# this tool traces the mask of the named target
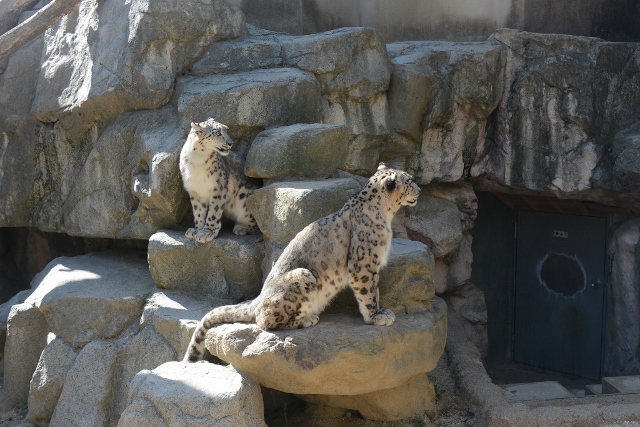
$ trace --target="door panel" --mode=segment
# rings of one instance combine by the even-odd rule
[[[597,380],[601,378],[604,293],[607,218],[537,212],[519,210],[517,219],[515,301],[514,326],[514,360],[518,362]]]

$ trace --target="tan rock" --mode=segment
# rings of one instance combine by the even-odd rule
[[[360,317],[344,314],[323,314],[319,323],[313,327],[289,331],[263,331],[254,324],[227,324],[216,327],[207,334],[205,346],[213,354],[256,379],[261,385],[288,393],[346,395],[362,394],[399,386],[418,374],[429,372],[434,368],[444,349],[446,338],[446,304],[437,297],[432,300],[431,310],[424,312],[398,316],[394,324],[388,327],[379,327],[365,324]]]
[[[247,203],[265,237],[271,241],[278,243],[287,243],[301,230],[312,222],[341,208],[347,200],[351,196],[362,188],[356,180],[348,178],[339,178],[313,181],[278,182],[257,190],[247,199]]]
[[[419,374],[398,387],[373,392],[359,395],[299,395],[299,397],[308,402],[333,407],[357,410],[366,420],[394,421],[425,413],[432,417],[435,413],[435,392],[434,387],[426,374]]]
[[[254,297],[260,292],[262,281],[261,263],[263,255],[263,244],[259,235],[236,236],[227,230],[221,232],[219,236],[210,243],[201,244],[186,238],[183,231],[163,230],[156,233],[150,238],[148,250],[149,270],[157,286],[161,288],[186,292],[198,292],[211,298],[239,298],[246,299]],[[237,268],[240,264],[244,268]]]
[[[177,362],[168,362],[152,370],[140,370],[131,383],[129,397],[130,403],[120,418],[117,427],[165,427],[204,426],[266,427],[263,416],[264,407],[259,385],[230,366],[225,367],[205,362],[192,364]]]

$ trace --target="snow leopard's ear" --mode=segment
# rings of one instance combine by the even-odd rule
[[[377,171],[380,171],[388,168],[384,162],[380,162],[378,166]]]
[[[201,130],[202,128],[198,123],[192,122],[191,123],[191,129],[196,130]]]
[[[385,187],[387,191],[392,192],[396,187],[396,173],[394,172],[393,174],[388,177],[385,181]]]

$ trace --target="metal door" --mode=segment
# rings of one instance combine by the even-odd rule
[[[535,212],[520,210],[517,217],[514,344],[514,361],[596,380],[601,379],[606,240],[607,220],[603,217],[597,217]]]

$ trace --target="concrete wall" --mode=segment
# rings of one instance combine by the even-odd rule
[[[640,41],[640,2],[632,0],[418,0],[228,0],[241,8],[247,17],[248,22],[262,28],[294,34],[311,34],[341,27],[358,26],[374,27],[380,31],[387,42],[406,40],[432,40],[477,41],[484,40],[497,29],[506,27],[535,32],[595,36],[616,41]]]

